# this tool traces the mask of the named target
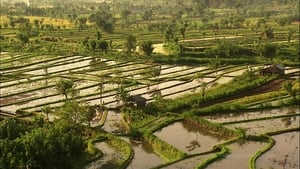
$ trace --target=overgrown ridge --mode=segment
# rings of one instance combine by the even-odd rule
[[[287,80],[286,79],[280,78],[279,78],[265,84],[254,89],[250,90],[249,91],[234,95],[223,98],[218,99],[206,102],[201,103],[199,107],[203,108],[211,105],[228,101],[237,99],[248,96],[251,96],[264,93],[275,91],[281,88],[283,83]]]

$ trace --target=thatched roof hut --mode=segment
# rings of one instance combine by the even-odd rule
[[[137,106],[138,107],[142,107],[146,105],[146,101],[148,100],[140,95],[133,95],[135,96],[130,96],[129,101],[130,103]]]
[[[285,74],[285,69],[283,65],[276,65],[275,64],[267,66],[260,71],[260,74],[263,75],[275,75],[284,76]]]

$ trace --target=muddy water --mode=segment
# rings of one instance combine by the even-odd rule
[[[182,151],[190,154],[203,152],[211,150],[214,145],[220,143],[225,140],[218,140],[218,139],[211,136],[205,135],[198,131],[192,128],[193,127],[187,123],[189,122],[184,121],[182,122],[177,122],[161,129],[161,130],[154,133],[157,136],[161,139],[174,146],[180,150]]]
[[[214,154],[205,154],[207,155],[202,155],[194,157],[180,161],[168,166],[161,168],[164,169],[190,169],[194,168],[206,159],[212,156]]]
[[[203,117],[211,121],[219,123],[229,122],[236,121],[246,120],[260,118],[275,116],[284,115],[294,113],[300,113],[300,111],[298,107],[286,107],[284,108],[268,110],[255,111],[238,113],[232,113],[220,114],[212,116],[207,116]]]
[[[99,143],[95,143],[95,147],[103,152],[103,157],[97,160],[90,163],[83,168],[86,169],[104,169],[109,168],[114,166],[115,164],[112,163],[122,157],[119,156],[121,155],[116,152],[104,142],[97,142]]]
[[[292,169],[299,169],[300,164],[299,163],[300,156],[299,155],[299,147],[300,143],[299,142],[300,132],[292,132],[283,134],[277,135],[272,137],[276,142],[276,144],[267,152],[257,159],[256,165],[258,169],[262,168],[265,169],[273,168],[275,169],[279,168]]]
[[[144,142],[139,142],[126,138],[123,137],[122,139],[123,139],[130,144],[134,151],[134,157],[127,168],[128,169],[148,169],[159,165],[165,162],[155,154],[152,149],[150,145]]]
[[[227,127],[233,129],[238,128],[242,128],[246,129],[247,134],[253,134],[253,135],[280,130],[298,127],[300,126],[300,120],[299,116],[295,116],[297,117],[290,117],[271,119],[259,121],[256,121],[241,123],[225,125],[225,127]]]
[[[208,166],[207,169],[245,169],[249,168],[248,166],[251,156],[261,149],[267,143],[263,143],[250,141],[249,142],[241,143],[233,143],[227,146],[229,148],[230,152],[230,154],[228,155],[223,159],[215,162]]]

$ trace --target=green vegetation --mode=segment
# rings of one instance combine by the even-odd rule
[[[176,149],[176,148],[169,144],[164,142],[161,140],[156,136],[149,132],[145,132],[143,136],[144,139],[151,145],[155,152],[161,156],[162,158],[168,162],[177,160],[184,157],[186,154]]]
[[[153,151],[168,164],[174,163],[194,155],[186,154],[152,133],[177,121],[183,121],[195,132],[200,131],[204,134],[226,141],[213,147],[214,155],[198,164],[195,168],[204,168],[215,161],[226,157],[231,151],[225,146],[234,142],[244,140],[263,141],[269,143],[249,158],[249,168],[255,168],[255,161],[275,144],[270,135],[292,131],[299,131],[299,128],[291,128],[288,124],[299,116],[299,110],[277,115],[271,114],[261,117],[220,122],[210,122],[204,116],[235,115],[256,111],[293,106],[299,108],[299,20],[299,5],[297,0],[168,0],[138,0],[106,1],[96,2],[92,0],[44,0],[18,1],[2,0],[0,22],[0,53],[0,168],[8,169],[13,168],[80,168],[92,161],[106,158],[105,153],[95,147],[96,142],[105,142],[123,158],[108,161],[103,167],[114,168],[126,168],[134,158],[133,147],[115,133],[149,144]],[[245,128],[239,127],[232,129],[226,128],[224,124],[242,124],[247,122],[266,121],[272,119],[281,119],[287,128],[249,136]],[[127,131],[123,133],[103,131],[109,116],[109,111],[121,111],[122,120],[115,125],[124,125]],[[270,76],[263,75],[263,68],[267,65],[281,65],[285,67],[285,76],[272,71]],[[131,100],[135,94],[145,98],[145,104]]]
[[[72,168],[78,159],[83,153],[85,145],[83,139],[84,138],[82,126],[73,126],[63,122],[56,123],[55,125],[46,123],[41,119],[38,119],[31,124],[24,124],[15,120],[6,119],[1,121],[1,136],[0,145],[1,153],[0,158],[1,164],[1,168],[27,168],[25,166],[47,168]]]
[[[109,135],[108,134],[108,139],[107,144],[113,148],[118,152],[122,154],[120,155],[124,158],[117,159],[119,160],[115,163],[117,164],[121,167],[118,168],[126,168],[129,164],[133,157],[133,153],[134,153],[132,149],[128,143],[119,138]]]
[[[274,138],[273,140],[270,136],[266,136],[262,135],[261,137],[263,137],[260,139],[267,139],[268,144],[260,150],[253,155],[252,156],[249,161],[249,167],[250,169],[254,169],[256,168],[256,164],[255,163],[258,157],[262,155],[262,154],[266,152],[270,149],[272,148],[272,147],[275,143]]]
[[[221,151],[216,153],[216,154],[202,162],[195,168],[200,169],[206,168],[209,164],[210,164],[217,160],[219,160],[225,157],[229,150],[224,145],[222,148],[221,146]]]

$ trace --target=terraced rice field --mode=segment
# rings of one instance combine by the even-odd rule
[[[247,70],[249,66],[224,65],[215,70],[210,69],[207,65],[195,66],[161,65],[147,63],[118,61],[88,56],[39,56],[25,55],[11,56],[2,52],[1,57],[0,109],[1,116],[11,117],[16,116],[18,110],[24,110],[30,112],[39,112],[41,108],[47,105],[54,108],[62,105],[65,98],[55,90],[55,84],[61,79],[74,79],[78,93],[74,99],[92,105],[98,105],[101,99],[108,108],[115,108],[121,105],[115,98],[117,89],[119,85],[117,80],[136,83],[126,83],[126,89],[132,95],[141,95],[149,102],[154,101],[149,91],[159,88],[163,98],[174,98],[200,90],[203,82],[207,83],[207,88],[219,84],[224,84],[228,82],[234,77],[240,75]],[[168,164],[156,154],[143,142],[137,143],[126,138],[122,138],[131,145],[136,155],[127,168],[150,168],[158,166],[157,168],[182,168],[187,169],[194,168],[217,153],[209,152],[216,145],[224,142],[227,140],[219,140],[213,137],[203,134],[199,131],[194,131],[181,121],[167,126],[152,134],[191,157]],[[234,113],[212,116],[203,116],[209,121],[220,124],[233,130],[243,127],[248,135],[258,135],[279,130],[296,128],[300,126],[299,121],[299,108],[292,108]],[[238,169],[247,168],[252,155],[253,155],[268,143],[251,141],[242,144],[236,142],[226,145],[230,153],[222,159],[207,166],[212,169],[232,167],[232,161],[239,161],[234,167]],[[118,153],[103,142],[99,142],[94,145],[104,152],[104,157],[86,166],[86,169],[104,168],[113,159],[119,158]],[[120,114],[109,110],[107,118],[102,128],[111,133],[118,133],[124,129],[120,121]],[[289,67],[286,73],[298,77],[299,68]],[[265,167],[262,162],[271,156],[267,154],[259,158],[257,166]],[[160,73],[155,76],[150,76],[152,68],[160,66]],[[263,102],[271,104],[285,98],[279,97],[275,99]],[[249,109],[257,107],[262,103],[256,102],[248,105]],[[194,78],[198,72],[205,76],[199,80]],[[101,82],[104,86],[101,94],[98,88]],[[292,160],[293,166],[299,166],[299,161]],[[272,151],[281,151],[282,148],[275,147]],[[281,143],[280,138],[273,137]],[[104,77],[102,82],[99,77]],[[162,163],[167,165],[161,167]],[[278,161],[283,159],[274,159]]]
[[[207,83],[209,88],[214,83],[222,84],[227,82],[234,77],[234,72],[238,75],[247,70],[247,66],[224,66],[215,71],[210,69],[204,65],[199,67],[166,65],[159,65],[161,69],[160,74],[154,77],[146,77],[151,68],[158,65],[154,65],[145,63],[123,62],[117,62],[100,58],[77,56],[56,56],[58,57],[50,56],[30,56],[40,59],[25,63],[21,62],[22,58],[30,58],[27,55],[21,56],[6,57],[1,56],[3,64],[0,69],[2,76],[0,88],[1,93],[0,102],[0,107],[1,111],[14,113],[18,110],[35,111],[39,111],[43,106],[48,105],[52,107],[57,107],[62,104],[64,97],[55,90],[55,83],[61,79],[74,79],[76,83],[76,89],[80,90],[76,99],[87,102],[92,105],[99,104],[100,94],[97,89],[99,84],[98,76],[105,75],[104,86],[104,90],[102,95],[102,99],[107,106],[112,108],[118,106],[114,95],[118,84],[112,80],[118,78],[125,80],[138,81],[137,85],[129,86],[125,89],[129,90],[131,95],[141,95],[149,101],[152,100],[148,91],[154,88],[160,89],[163,97],[168,98],[174,98],[186,93],[198,90],[203,82]],[[194,75],[199,72],[205,75],[201,81],[193,78]],[[222,77],[217,79],[216,74]],[[98,59],[97,63],[93,60]]]

